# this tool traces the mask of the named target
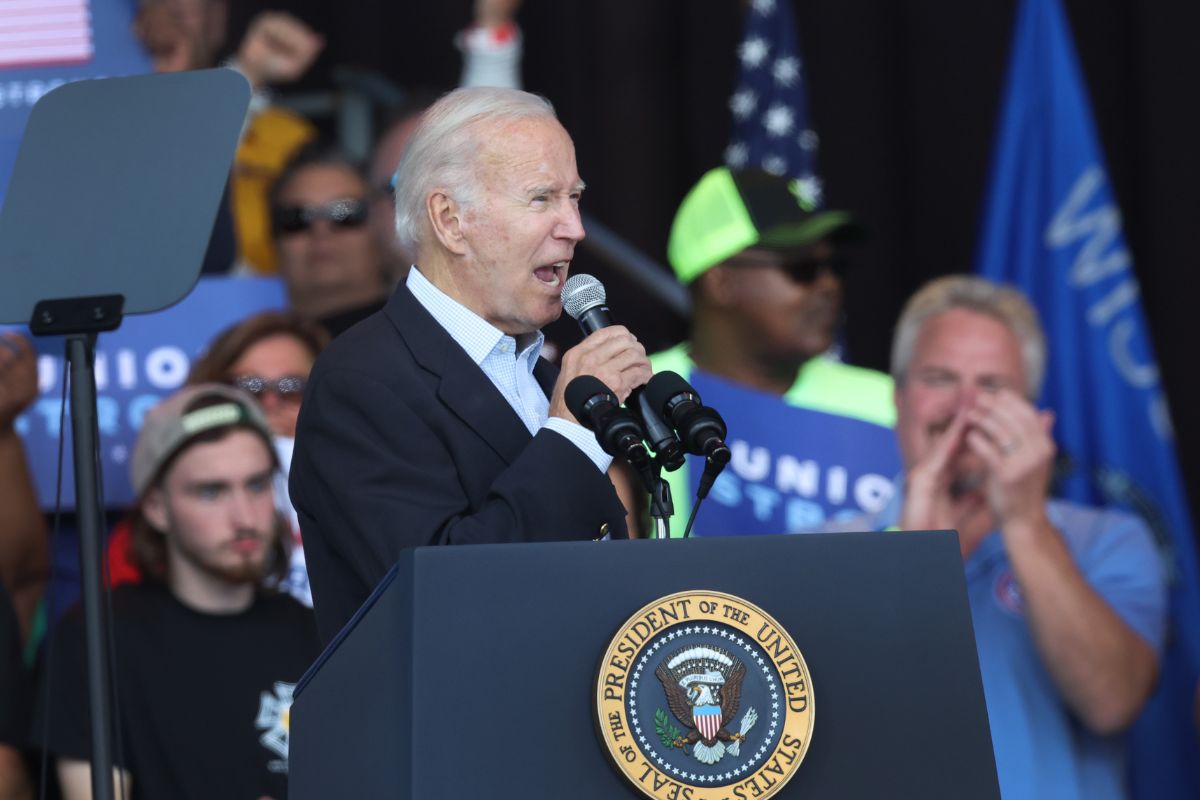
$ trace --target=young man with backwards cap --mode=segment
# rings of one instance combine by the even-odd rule
[[[691,382],[694,371],[782,400],[786,405],[858,420],[888,429],[893,424],[890,378],[880,373],[846,365],[823,356],[833,345],[841,310],[842,291],[834,245],[858,232],[848,212],[806,208],[788,179],[757,170],[735,171],[722,167],[708,171],[682,200],[670,232],[667,256],[679,280],[690,288],[694,304],[690,340],[650,357],[654,371],[672,370]],[[665,476],[670,480],[676,520],[687,520],[693,490],[688,474],[690,464]],[[732,439],[738,437],[740,406],[721,407]],[[822,453],[793,453],[796,457],[821,459]],[[621,495],[628,500],[632,491],[625,487]],[[681,534],[684,525],[677,524],[672,533]]]
[[[202,383],[182,390],[147,413],[132,458],[132,483],[139,500],[133,514],[133,551],[147,580],[112,590],[117,696],[113,708],[120,724],[118,777],[135,796],[183,798],[283,798],[286,792],[290,700],[294,684],[319,652],[313,614],[289,596],[261,589],[267,573],[282,574],[288,566],[286,527],[275,509],[272,480],[278,466],[267,421],[251,396],[233,387]],[[91,797],[89,725],[82,616],[78,608],[65,617],[52,642],[48,670],[50,705],[40,713],[66,800]]]

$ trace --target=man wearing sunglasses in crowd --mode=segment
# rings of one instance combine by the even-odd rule
[[[724,167],[709,170],[684,197],[672,224],[667,256],[679,280],[690,289],[694,307],[689,340],[650,357],[654,371],[673,370],[700,389],[703,382],[732,388],[733,394],[719,406],[701,389],[705,402],[719,408],[727,423],[731,445],[741,438],[748,416],[760,415],[764,402],[773,412],[776,403],[862,421],[889,434],[893,419],[890,379],[881,373],[849,366],[827,355],[834,345],[842,304],[839,245],[860,235],[848,212],[807,208],[792,181],[757,170],[734,171]],[[676,520],[687,520],[698,474],[697,463],[690,460],[679,470],[664,475],[669,480]],[[646,506],[628,475],[613,475],[633,519]],[[788,505],[789,496],[755,497],[752,490],[743,502],[760,507]],[[785,453],[798,460],[837,463],[836,456],[808,451]],[[778,515],[759,521],[770,533],[798,527]],[[719,483],[709,505],[732,500]],[[736,478],[741,458],[736,457],[723,482]],[[814,524],[817,510],[805,513],[804,525]],[[697,520],[696,533],[713,508]],[[682,523],[672,529],[673,536],[683,533]],[[777,418],[783,427],[789,417],[786,413]],[[891,466],[877,468],[890,477]]]
[[[272,231],[279,256],[279,271],[286,284],[291,307],[300,317],[320,323],[333,337],[383,307],[390,288],[382,252],[368,229],[369,188],[361,172],[338,154],[316,146],[301,150],[283,171],[271,192]]]

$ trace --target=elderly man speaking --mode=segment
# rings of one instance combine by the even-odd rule
[[[652,374],[643,346],[621,325],[600,330],[564,354],[560,373],[538,356],[544,339],[539,329],[562,314],[560,295],[577,244],[585,235],[578,206],[585,185],[578,175],[572,141],[545,99],[512,89],[476,88],[452,91],[427,111],[396,172],[397,235],[418,260],[383,310],[343,334],[320,357],[312,373],[297,428],[289,490],[300,518],[321,636],[328,641],[351,616],[403,549],[420,545],[582,539],[625,535],[624,510],[605,472],[610,462],[592,435],[573,418],[564,401],[564,388],[576,375],[594,375],[623,399]]]

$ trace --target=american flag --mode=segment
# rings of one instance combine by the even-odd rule
[[[791,177],[796,181],[796,193],[805,209],[812,210],[823,205],[822,183],[817,170],[818,138],[809,118],[806,83],[798,46],[792,0],[752,0],[747,13],[745,32],[738,51],[741,68],[740,79],[730,101],[734,124],[730,143],[725,154],[726,164],[733,169],[760,168],[773,174]]]
[[[88,0],[0,0],[0,69],[39,65],[76,63],[89,60],[93,54],[91,18]]]

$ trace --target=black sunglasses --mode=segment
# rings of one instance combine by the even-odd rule
[[[269,392],[273,392],[281,399],[299,401],[302,397],[306,384],[306,379],[299,376],[286,376],[276,379],[270,379],[256,375],[247,375],[234,378],[232,382],[234,386],[248,392],[258,398]]]
[[[317,220],[323,219],[328,221],[336,227],[349,229],[361,227],[367,220],[368,209],[365,201],[355,198],[343,198],[323,204],[283,207],[277,210],[275,217],[275,225],[280,232],[290,234],[309,230]]]
[[[839,277],[846,273],[847,261],[842,257],[818,258],[809,256],[782,260],[750,256],[731,258],[725,262],[728,266],[741,267],[769,267],[781,270],[793,282],[799,284],[811,284],[825,271]]]

